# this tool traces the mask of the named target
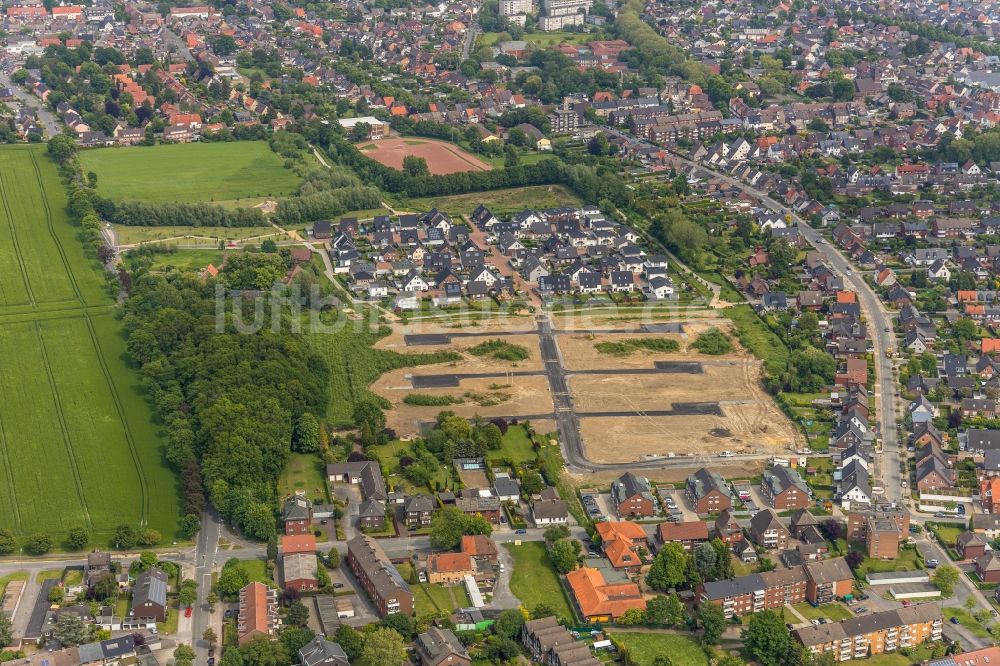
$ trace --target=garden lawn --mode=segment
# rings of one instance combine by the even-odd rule
[[[460,584],[449,586],[437,584],[420,583],[415,592],[416,613],[418,617],[425,614],[443,611],[449,614],[458,608],[469,607],[471,603],[464,586]]]
[[[278,484],[279,500],[302,490],[311,501],[322,497],[324,502],[328,501],[327,487],[324,472],[325,467],[321,459],[315,454],[292,453],[286,466],[279,478]]]
[[[854,617],[848,608],[838,603],[827,604],[815,607],[806,602],[793,605],[796,611],[797,611],[808,620],[826,618],[834,622],[842,621]]]
[[[620,644],[628,651],[630,662],[636,666],[651,666],[658,655],[668,655],[672,663],[688,666],[708,666],[709,662],[707,657],[702,649],[696,641],[686,636],[676,634],[656,633],[616,632],[608,634],[610,639]]]
[[[283,160],[262,141],[239,141],[235,142],[214,142],[120,148],[105,148],[80,151],[79,158],[84,172],[94,171],[97,175],[97,189],[99,193],[114,200],[139,200],[149,202],[196,202],[227,201],[250,197],[276,197],[294,193],[300,181],[298,175],[284,167]]]
[[[501,449],[497,451],[490,451],[486,456],[491,460],[510,460],[515,464],[535,461],[536,455],[526,429],[524,425],[511,425],[503,436]]]
[[[949,548],[954,548],[957,539],[965,530],[959,527],[945,524],[935,524],[932,529],[942,543],[943,543]]]
[[[984,626],[974,619],[972,615],[963,608],[951,607],[946,607],[941,609],[945,621],[950,623],[951,618],[957,618],[960,623],[974,635],[981,638],[990,638],[989,632]]]
[[[514,562],[510,585],[512,593],[529,609],[543,603],[554,609],[557,616],[573,620],[575,616],[557,573],[550,562],[543,543],[539,542],[526,542],[519,545],[504,545],[510,552]]]
[[[883,560],[873,559],[866,557],[855,573],[857,578],[862,579],[869,573],[893,572],[902,571],[910,571],[918,569],[918,554],[915,548],[911,547],[902,547],[896,559],[887,561]]]
[[[264,560],[253,559],[251,560],[243,560],[241,563],[249,575],[250,580],[273,585],[272,579],[267,575],[266,564]]]

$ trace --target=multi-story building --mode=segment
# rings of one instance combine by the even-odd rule
[[[909,514],[904,510],[886,505],[878,505],[873,510],[849,511],[847,523],[847,540],[854,543],[861,542],[865,543],[869,557],[884,559],[891,559],[897,556],[900,544],[907,538],[910,521]]]
[[[551,129],[553,133],[560,134],[567,134],[575,132],[578,124],[578,115],[576,111],[570,107],[568,99],[565,99],[561,107],[556,108],[550,115]],[[515,1],[519,0],[502,0],[501,7],[504,2]]]
[[[611,494],[619,518],[636,517],[650,517],[654,515],[656,504],[648,478],[640,477],[630,472],[626,472],[619,479],[612,483]]]
[[[739,616],[768,609],[778,609],[785,605],[808,601],[820,604],[829,603],[851,592],[853,576],[844,559],[838,558],[761,573],[737,577],[726,580],[702,583],[698,588],[700,603],[708,602],[721,605],[727,617]]]
[[[527,14],[532,12],[533,8],[532,0],[500,0],[499,7],[499,12],[501,16],[514,16],[520,14]]]
[[[777,465],[771,470],[764,472],[761,485],[762,495],[771,507],[780,511],[791,509],[803,509],[808,507],[811,502],[810,491],[807,484],[795,470],[781,465]]]
[[[757,512],[751,519],[749,532],[753,543],[765,549],[772,550],[783,550],[787,548],[790,537],[790,532],[772,508],[765,508]]]
[[[804,564],[808,580],[806,594],[808,601],[820,604],[830,603],[852,593],[854,577],[844,558],[833,559],[810,562]]]
[[[685,491],[688,499],[698,514],[717,513],[729,509],[732,505],[731,493],[723,477],[705,468],[701,468],[688,477]]]
[[[285,535],[300,535],[310,533],[310,525],[313,517],[312,504],[302,493],[297,493],[285,499],[282,514]]]
[[[936,604],[927,603],[894,610],[879,612],[849,619],[839,623],[830,623],[804,627],[792,631],[793,637],[814,654],[832,653],[835,661],[846,661],[914,647],[928,641],[941,640],[943,625],[941,611]]]
[[[395,613],[412,614],[414,609],[412,591],[393,565],[379,543],[369,536],[361,534],[348,541],[348,550],[347,563],[375,605],[381,617]]]
[[[280,624],[278,612],[278,595],[276,590],[262,583],[254,581],[242,588],[239,593],[238,619],[237,623],[238,641],[240,645],[244,645],[257,636],[264,636],[269,637],[275,634]]]
[[[475,571],[472,558],[468,553],[461,553],[447,552],[443,553],[434,553],[428,556],[426,570],[428,582],[434,584],[452,584],[461,582],[466,575],[471,575]]]
[[[665,522],[658,525],[656,534],[657,542],[662,545],[668,543],[679,543],[684,546],[685,550],[691,550],[699,544],[708,542],[709,538],[708,525],[705,521],[695,520],[679,522]]]

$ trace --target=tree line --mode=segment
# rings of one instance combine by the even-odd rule
[[[106,219],[116,224],[132,226],[180,226],[203,227],[249,227],[268,226],[261,209],[253,208],[226,209],[221,206],[202,203],[152,203],[137,201],[126,201],[116,202],[105,199],[100,203]]]
[[[565,184],[575,191],[584,201],[592,204],[606,198],[619,206],[625,205],[630,198],[623,181],[611,171],[580,164],[569,166],[554,158],[542,160],[536,164],[512,166],[488,171],[462,172],[444,175],[413,176],[384,165],[367,157],[352,144],[339,136],[329,136],[326,150],[333,162],[351,168],[362,181],[385,191],[413,197],[442,196],[534,185]]]

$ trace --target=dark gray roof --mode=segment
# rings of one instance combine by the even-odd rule
[[[166,607],[167,601],[168,578],[166,573],[161,569],[154,567],[137,576],[133,591],[132,607],[135,608],[143,605],[148,602],[156,604],[162,607]]]
[[[764,590],[766,586],[764,581],[760,574],[748,574],[750,575],[735,577],[727,580],[704,582],[704,592],[705,598],[712,601],[749,594],[757,590]]]
[[[349,660],[343,648],[338,644],[327,640],[322,636],[317,636],[299,651],[299,661],[304,666],[314,666],[335,664],[345,666],[349,666]]]

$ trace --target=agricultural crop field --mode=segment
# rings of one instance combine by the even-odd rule
[[[226,202],[251,197],[255,201],[246,202],[249,207],[259,202],[261,197],[275,197],[293,193],[299,184],[299,176],[285,168],[282,160],[264,141],[201,143],[81,150],[79,157],[84,171],[97,173],[97,189],[100,194],[115,200],[137,200],[149,202]]]
[[[97,544],[104,545],[116,526],[124,522],[152,527],[168,538],[174,536],[179,509],[176,479],[162,462],[162,440],[140,388],[139,376],[124,364],[125,343],[103,284],[102,268],[86,256],[64,211],[67,197],[43,146],[0,148],[0,255],[0,351],[5,363],[0,378],[0,513],[5,518],[2,524],[20,534],[46,532],[57,540],[72,526],[87,526]]]

